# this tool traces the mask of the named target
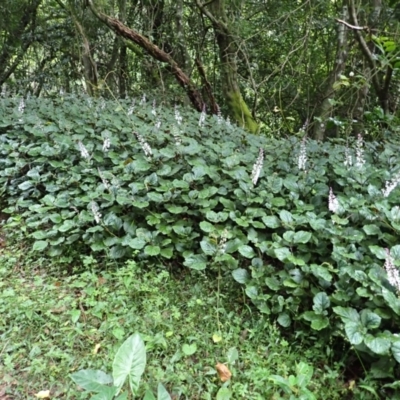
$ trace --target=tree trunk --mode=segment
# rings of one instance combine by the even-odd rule
[[[231,115],[237,123],[253,133],[258,132],[259,126],[253,117],[249,108],[243,98],[239,87],[237,67],[237,45],[234,37],[228,26],[228,19],[226,15],[224,0],[215,0],[209,3],[211,11],[203,4],[198,0],[196,0],[198,6],[204,15],[208,17],[212,24],[215,33],[219,51],[221,74],[221,83],[223,94],[225,98]]]
[[[8,79],[15,70],[33,41],[33,33],[29,35],[25,35],[27,29],[31,29],[33,31],[35,23],[37,10],[42,0],[33,0],[26,5],[20,21],[8,34],[3,44],[3,48],[0,54],[0,87]],[[17,52],[16,50],[17,46],[21,48]],[[29,39],[23,39],[24,35]]]
[[[316,140],[324,140],[326,132],[326,128],[329,117],[331,116],[334,108],[332,101],[335,96],[335,92],[340,86],[340,77],[345,69],[347,57],[347,29],[345,25],[340,23],[338,26],[338,30],[337,47],[335,65],[330,75],[328,83],[325,91],[323,100],[319,108],[318,117],[315,118],[315,122],[313,135]],[[349,16],[347,6],[343,6],[342,17],[343,21],[347,21]]]
[[[69,8],[72,18],[77,29],[81,37],[82,41],[82,63],[84,67],[84,75],[86,86],[86,90],[89,95],[95,97],[98,91],[98,81],[97,66],[93,58],[90,44],[89,40],[81,23],[80,22],[78,17],[74,8],[74,4],[70,1]]]

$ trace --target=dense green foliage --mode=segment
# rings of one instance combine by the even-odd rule
[[[23,111],[19,99],[3,99],[1,110],[1,169],[2,203],[8,205],[4,211],[13,215],[8,224],[11,229],[23,229],[34,241],[34,249],[70,262],[67,256],[89,251],[115,259],[131,256],[147,267],[169,262],[177,267],[181,264],[196,270],[222,271],[246,286],[246,293],[263,313],[275,315],[280,325],[288,330],[295,326],[297,336],[315,335],[321,345],[343,335],[363,357],[376,362],[373,372],[377,378],[396,376],[396,361],[400,362],[400,340],[397,329],[400,322],[400,301],[396,295],[396,289],[389,284],[383,263],[400,263],[400,248],[397,244],[400,214],[396,194],[398,156],[395,144],[364,143],[360,140],[340,143],[291,140],[277,141],[247,134],[218,117],[202,120],[199,115],[176,108],[171,112],[143,101],[132,109],[130,101],[118,103],[65,97],[57,100],[28,100]],[[254,185],[252,171],[261,147],[264,152],[264,161],[259,181]],[[328,198],[330,186],[335,194],[335,209],[329,211]],[[394,191],[386,196],[384,192],[392,179]],[[104,139],[109,139],[111,148],[103,151]]]

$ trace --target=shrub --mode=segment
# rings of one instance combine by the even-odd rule
[[[400,321],[400,302],[394,280],[400,260],[400,247],[397,243],[400,226],[400,212],[396,196],[398,155],[396,143],[364,143],[362,139],[320,143],[304,139],[274,140],[248,134],[218,117],[203,119],[193,112],[176,108],[173,112],[144,102],[133,107],[131,101],[118,103],[76,98],[61,98],[54,101],[44,99],[27,101],[22,113],[18,99],[2,99],[0,122],[1,141],[0,180],[6,212],[21,217],[8,225],[12,227],[23,227],[34,240],[33,248],[57,257],[73,246],[117,259],[134,256],[148,264],[168,262],[199,270],[217,266],[245,286],[246,294],[263,313],[275,315],[282,328],[294,327],[305,335],[315,332],[319,341],[342,335],[362,354],[378,362],[375,374],[391,376],[400,357],[400,339],[397,334]],[[390,284],[383,263],[392,271]]]

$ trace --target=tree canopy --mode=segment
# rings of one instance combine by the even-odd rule
[[[400,62],[398,45],[400,8],[395,0],[296,0],[246,0],[145,0],[141,1],[119,0],[17,0],[0,5],[3,18],[0,24],[0,84],[5,94],[8,88],[24,95],[42,96],[55,95],[61,90],[68,92],[83,91],[91,96],[121,98],[146,95],[167,104],[188,104],[198,110],[216,114],[222,113],[249,131],[276,137],[297,132],[302,126],[316,139],[368,131],[375,135],[393,131],[398,113],[399,70]]]

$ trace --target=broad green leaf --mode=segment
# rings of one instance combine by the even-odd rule
[[[396,361],[400,364],[400,341],[398,340],[392,342],[391,351]]]
[[[85,369],[87,370],[81,370],[70,375],[71,379],[80,387],[88,391],[92,391],[96,392],[100,390],[104,384],[105,385],[111,384],[113,381],[112,377],[100,370]]]
[[[247,270],[242,268],[238,268],[232,272],[232,275],[233,277],[238,283],[245,284],[249,281],[250,277],[250,276]]]
[[[299,231],[294,234],[293,242],[296,243],[301,243],[305,244],[305,243],[309,242],[312,236],[311,232],[301,231]]]
[[[310,267],[313,274],[318,278],[320,278],[325,280],[329,282],[332,280],[332,276],[327,267],[323,265],[320,265],[312,264]]]
[[[182,348],[182,352],[187,356],[193,355],[197,350],[197,345],[194,343],[190,344],[183,344]]]
[[[227,356],[227,362],[230,364],[234,364],[239,358],[239,354],[237,349],[235,348],[237,347],[232,347],[228,349]]]
[[[190,255],[185,257],[184,265],[192,269],[199,270],[204,270],[207,266],[207,259],[206,255],[202,254],[192,254]]]
[[[256,287],[254,286],[247,286],[245,290],[246,294],[249,298],[254,300],[256,299],[258,295],[258,291]]]
[[[199,225],[200,227],[204,232],[209,233],[213,232],[215,229],[214,225],[206,221],[201,221]]]
[[[252,258],[256,255],[252,247],[247,245],[243,245],[239,247],[238,250],[241,255],[247,258]]]
[[[132,248],[132,249],[136,249],[139,250],[144,248],[147,243],[144,239],[138,238],[137,237],[132,239],[127,242],[128,246]]]
[[[121,395],[116,398],[115,396],[117,388],[113,386],[103,386],[99,392],[93,396],[92,396],[90,400],[126,400],[127,396],[127,392]]]
[[[18,186],[19,189],[24,191],[29,189],[33,187],[33,182],[30,181],[26,181],[24,182],[19,185]]]
[[[281,286],[279,280],[275,277],[268,277],[266,278],[265,279],[265,284],[272,290],[277,291],[281,289]]]
[[[305,388],[311,381],[314,371],[312,366],[308,364],[301,361],[297,364],[296,365],[296,372],[298,379],[298,386],[301,388]]]
[[[288,327],[290,326],[292,321],[291,320],[290,316],[286,313],[281,313],[278,317],[278,319],[277,320],[280,325],[284,327]]]
[[[387,254],[386,253],[385,249],[375,245],[370,245],[369,248],[372,253],[377,257],[382,260],[386,259]]]
[[[263,216],[262,219],[263,223],[267,226],[266,227],[274,229],[280,227],[281,225],[280,221],[277,216]]]
[[[382,295],[384,299],[385,299],[388,306],[398,315],[400,315],[400,299],[392,293],[392,292],[385,288],[382,288]]]
[[[206,255],[208,255],[212,256],[216,254],[218,250],[218,246],[214,243],[211,242],[207,239],[205,239],[200,242],[200,244],[201,248]]]
[[[206,214],[206,218],[210,221],[216,223],[218,223],[226,221],[228,219],[229,215],[227,212],[220,212],[208,211]]]
[[[380,336],[382,337],[367,334],[364,340],[365,345],[372,351],[376,354],[382,355],[386,355],[390,353],[389,352],[391,346],[391,342],[389,338]]]
[[[361,323],[368,329],[372,329],[371,330],[375,329],[379,327],[381,322],[381,317],[380,317],[375,313],[368,309],[365,309],[360,312]]]
[[[169,258],[168,259],[172,258],[173,254],[173,247],[167,247],[165,248],[161,248],[160,255],[165,258]]]
[[[286,210],[281,210],[279,213],[280,218],[285,225],[289,225],[293,224],[293,218],[292,213]]]
[[[117,245],[112,247],[111,247],[109,255],[110,254],[111,259],[117,259],[121,258],[126,254],[126,250],[123,246],[119,245]]]
[[[63,221],[62,225],[58,227],[58,230],[61,232],[65,232],[75,227],[76,227],[76,222],[72,220],[66,220],[64,221]]]
[[[345,323],[350,322],[359,323],[360,319],[360,317],[357,311],[357,310],[354,309],[350,307],[346,307],[336,306],[338,307],[333,307],[333,311],[342,318]]]
[[[160,383],[158,384],[157,393],[157,400],[172,400],[171,397],[164,386]]]
[[[381,234],[381,231],[379,227],[375,225],[364,225],[363,228],[364,232],[368,235],[377,235]]]
[[[143,399],[144,400],[157,400],[153,393],[148,389],[147,389],[145,393],[145,395]]]
[[[295,232],[290,230],[283,232],[283,239],[290,243],[293,243],[294,241]]]
[[[354,322],[350,321],[345,323],[345,330],[347,337],[352,345],[358,345],[362,343],[365,337],[366,332],[360,322]]]
[[[313,304],[314,302],[313,308],[317,313],[321,313],[325,310],[330,306],[330,301],[328,295],[324,292],[320,292],[315,295],[313,299]]]
[[[126,379],[128,378],[130,387],[133,393],[136,393],[139,386],[140,380],[146,365],[146,351],[144,343],[139,334],[137,333],[129,337],[121,346],[118,350],[115,356],[112,367],[113,371],[112,375],[113,375],[114,384],[117,388],[117,394],[119,393]]]
[[[40,251],[44,249],[48,246],[48,241],[38,240],[39,241],[35,241],[33,245],[33,251]]]
[[[286,261],[289,256],[291,256],[291,252],[289,248],[285,247],[281,247],[283,248],[278,248],[274,250],[276,256],[279,260],[283,262]]]
[[[151,256],[155,256],[159,254],[160,254],[160,250],[161,250],[159,246],[151,245],[149,245],[144,248],[145,255],[146,254]]]
[[[232,397],[232,393],[230,389],[226,387],[221,387],[218,391],[216,396],[216,400],[230,400]]]

